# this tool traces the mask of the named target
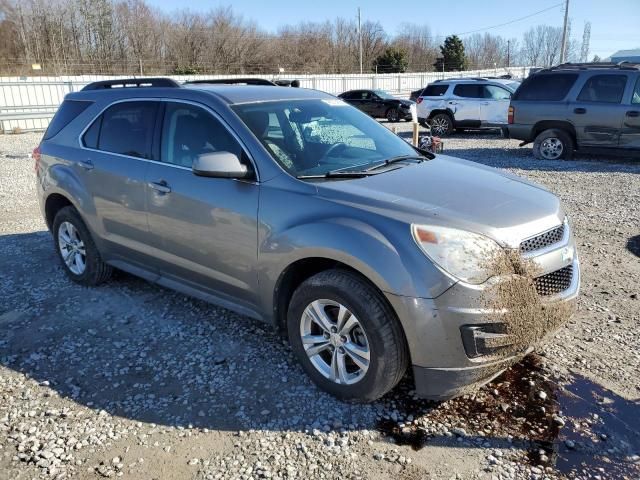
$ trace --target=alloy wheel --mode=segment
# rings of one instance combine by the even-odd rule
[[[449,121],[444,117],[438,117],[431,121],[431,129],[433,133],[439,136],[445,135],[449,130]]]
[[[338,384],[350,385],[358,382],[366,375],[370,364],[370,351],[369,344],[365,331],[356,316],[345,306],[335,301],[326,299],[319,299],[310,303],[303,312],[300,322],[300,334],[304,349],[312,365],[326,378]]]
[[[561,157],[564,150],[564,146],[561,140],[555,137],[551,137],[543,140],[540,146],[540,153],[543,158],[550,160],[555,160]]]
[[[71,223],[66,221],[61,223],[58,229],[58,247],[63,260],[70,271],[76,275],[82,275],[86,268],[86,251],[84,243],[80,237],[77,228]]]

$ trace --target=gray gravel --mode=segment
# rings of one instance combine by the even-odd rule
[[[409,378],[383,400],[370,405],[344,404],[315,389],[298,366],[285,342],[267,327],[244,317],[121,274],[105,285],[91,290],[69,283],[57,261],[35,199],[33,165],[27,155],[39,141],[39,134],[0,135],[0,479],[53,478],[374,478],[533,478],[640,478],[640,376],[640,259],[632,253],[634,237],[640,235],[640,164],[625,159],[582,157],[573,162],[542,162],[532,159],[530,149],[490,134],[463,134],[444,140],[447,153],[509,170],[545,185],[561,197],[572,220],[585,273],[578,313],[534,357],[474,395],[441,404],[430,404],[414,399]]]

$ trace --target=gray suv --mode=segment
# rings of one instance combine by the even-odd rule
[[[512,332],[510,318],[521,318],[523,305],[509,308],[491,303],[493,289],[523,276],[517,268],[493,270],[487,258],[512,259],[511,253],[536,264],[536,273],[526,284],[543,307],[563,306],[560,322],[568,317],[579,287],[580,273],[573,237],[557,196],[510,174],[458,159],[421,152],[365,114],[333,96],[313,90],[244,85],[177,84],[167,78],[97,82],[67,96],[34,153],[40,205],[68,278],[83,285],[96,285],[108,279],[113,267],[268,323],[285,334],[305,371],[320,387],[343,399],[374,400],[392,389],[411,366],[418,395],[434,399],[449,398],[491,379],[525,354],[558,323],[538,325],[537,318]]]
[[[584,64],[565,64],[539,71],[526,79],[512,98],[508,116],[510,137],[523,141],[521,146],[533,142],[533,153],[538,159],[570,159],[575,150],[602,149],[635,152],[640,151],[640,65],[625,63],[588,63]]]

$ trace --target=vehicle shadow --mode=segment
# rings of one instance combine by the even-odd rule
[[[121,273],[103,286],[88,289],[69,282],[58,262],[48,232],[0,236],[0,367],[16,372],[39,383],[38,391],[52,402],[57,396],[68,399],[98,418],[103,410],[114,418],[113,422],[131,420],[175,427],[230,431],[262,430],[303,432],[378,429],[385,439],[417,448],[430,445],[500,448],[530,451],[533,464],[577,465],[590,459],[592,465],[600,465],[605,455],[622,469],[636,468],[626,457],[640,450],[640,403],[628,401],[577,375],[563,388],[550,378],[538,360],[527,359],[475,394],[439,404],[415,399],[411,379],[408,375],[395,390],[373,405],[343,403],[317,389],[300,369],[285,341],[271,327]],[[616,440],[614,453],[607,453],[608,444],[600,439],[602,433]],[[567,423],[562,428],[552,417],[560,413]],[[11,418],[9,430],[25,419]],[[572,438],[576,445],[572,450],[563,441]],[[573,428],[578,425],[588,422],[590,428]],[[547,401],[540,398],[540,392],[546,392]],[[592,413],[598,413],[600,421],[595,421]]]

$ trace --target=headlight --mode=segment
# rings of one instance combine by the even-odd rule
[[[426,255],[443,270],[462,281],[473,284],[481,284],[493,275],[492,268],[499,256],[504,255],[504,251],[496,242],[485,236],[467,231],[444,227],[424,225],[412,225],[412,233],[415,241]]]

